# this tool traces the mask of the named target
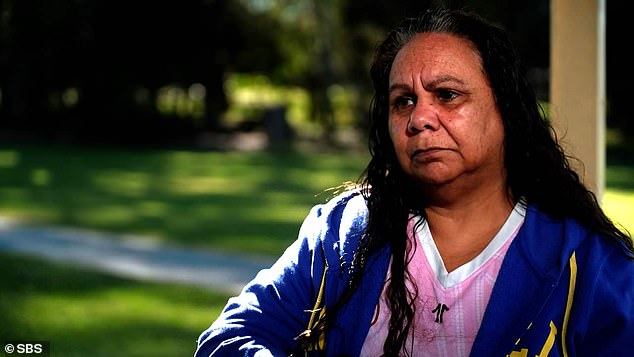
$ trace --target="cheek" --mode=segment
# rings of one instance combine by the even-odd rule
[[[486,127],[482,128],[482,133],[477,144],[480,152],[483,155],[491,157],[497,157],[503,147],[504,139],[504,129],[500,118],[495,113],[491,114],[492,118]]]
[[[387,123],[388,131],[390,138],[394,139],[394,133],[396,132],[395,123],[391,115],[388,119]]]
[[[398,156],[402,150],[403,151],[406,139],[405,129],[401,123],[397,120],[392,120],[391,117],[388,121],[388,129],[389,135],[397,155]]]
[[[499,138],[503,136],[503,130],[502,121],[497,111],[491,106],[482,106],[470,108],[460,113],[460,118],[467,119],[447,124],[453,126],[455,130],[459,131],[464,139],[465,138],[478,148],[482,148],[490,146],[494,142],[498,142]]]

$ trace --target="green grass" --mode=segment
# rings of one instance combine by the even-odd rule
[[[606,213],[617,226],[618,227],[623,230],[627,230],[632,237],[634,234],[634,193],[630,191],[612,190],[607,190],[604,195],[603,200],[603,207]]]
[[[57,146],[5,146],[0,149],[0,214],[42,223],[84,227],[113,232],[141,234],[180,244],[277,255],[296,237],[300,223],[313,205],[327,200],[332,194],[323,190],[356,179],[367,162],[363,154],[341,153],[231,153],[164,150],[135,150]]]
[[[21,340],[46,340],[51,343],[52,356],[193,356],[196,338],[218,315],[226,302],[227,296],[200,289],[166,284],[153,284],[123,279],[78,268],[44,262],[31,258],[0,252],[0,276],[2,283],[0,294],[0,341]]]
[[[616,224],[628,230],[631,235],[634,235],[634,145],[626,143],[625,140],[618,141],[612,140],[613,144],[608,144],[607,157],[606,184],[607,188],[602,201],[603,206],[606,213]]]

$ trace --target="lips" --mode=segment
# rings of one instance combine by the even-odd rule
[[[415,150],[410,156],[410,159],[415,160],[427,160],[435,158],[438,155],[443,153],[443,152],[448,150],[449,149],[438,147],[433,147],[429,148]]]

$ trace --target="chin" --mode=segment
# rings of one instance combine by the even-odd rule
[[[451,183],[456,179],[456,175],[413,175],[412,178],[413,180],[423,186],[437,186]]]
[[[424,185],[439,185],[452,182],[460,175],[450,170],[447,170],[447,167],[435,167],[437,168],[429,167],[424,168],[418,167],[419,168],[415,168],[407,173],[414,181]]]

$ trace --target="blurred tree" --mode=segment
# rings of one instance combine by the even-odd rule
[[[623,36],[631,32],[628,21],[629,13],[626,8],[627,4],[626,2],[609,1],[606,5],[606,74],[607,116],[606,118],[608,126],[619,129],[628,138],[631,143],[634,138],[634,119],[628,107],[629,95],[628,87],[632,81],[632,77],[629,60],[629,56],[624,55],[623,44]]]
[[[328,91],[331,86],[341,81],[341,73],[337,71],[335,53],[338,49],[335,38],[342,30],[340,18],[341,0],[312,0],[313,7],[314,27],[313,31],[314,45],[311,52],[311,62],[306,81],[311,100],[311,117],[322,124],[326,141],[331,142],[335,129],[334,113]]]
[[[2,90],[2,113],[1,118],[3,125],[20,129],[35,128],[46,130],[56,126],[48,118],[49,108],[61,106],[58,94],[63,87],[73,81],[72,77],[67,75],[67,71],[75,64],[62,59],[65,55],[71,61],[74,57],[77,38],[73,31],[77,23],[71,20],[76,10],[67,2],[54,7],[44,0],[22,1],[6,0],[2,5],[1,41],[0,82]]]
[[[330,89],[337,84],[342,84],[358,93],[357,109],[359,126],[364,127],[371,94],[368,71],[374,49],[387,32],[405,16],[412,16],[432,6],[465,7],[480,11],[510,30],[530,68],[541,68],[547,74],[548,60],[548,0],[528,3],[513,1],[478,0],[393,0],[389,2],[373,0],[176,0],[159,2],[148,0],[125,1],[121,0],[6,0],[1,3],[0,31],[0,84],[2,92],[0,127],[42,132],[76,133],[81,137],[131,141],[180,135],[187,136],[202,130],[220,130],[218,118],[228,105],[223,85],[226,73],[264,72],[276,83],[298,85],[306,88],[310,95],[311,117],[323,126],[326,139],[336,130]],[[164,86],[204,89],[205,109],[203,119],[156,111],[158,96]],[[547,90],[541,90],[540,98],[547,98]]]
[[[223,86],[225,73],[229,71],[272,70],[281,59],[274,43],[275,27],[267,18],[251,15],[239,1],[195,0],[158,2],[147,0],[128,1],[116,0],[59,0],[54,2],[39,0],[6,0],[2,5],[0,48],[0,81],[2,100],[0,127],[49,135],[63,133],[88,140],[122,141],[133,142],[159,141],[180,136],[190,136],[197,131],[219,129],[218,116],[228,107]],[[161,87],[171,85],[187,89],[194,84],[204,91],[205,105],[204,117],[200,120],[191,117],[171,118],[156,112],[156,95]]]
[[[303,86],[308,92],[310,100],[310,119],[319,123],[323,129],[323,138],[329,142],[335,130],[335,122],[332,104],[329,94],[329,90],[332,86],[345,80],[342,66],[344,59],[341,53],[342,48],[340,38],[344,30],[341,21],[342,6],[346,1],[340,0],[242,0],[253,12],[265,14],[279,23],[277,38],[278,45],[285,55],[283,60],[273,72],[272,79],[278,83]]]

